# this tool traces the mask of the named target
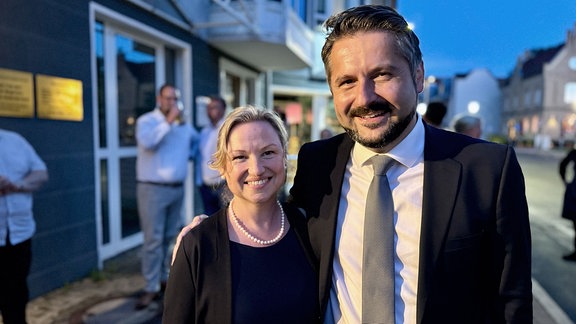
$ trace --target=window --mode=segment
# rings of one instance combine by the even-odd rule
[[[158,87],[165,82],[173,83],[182,89],[191,89],[191,49],[189,44],[174,37],[92,2],[90,6],[93,17],[92,27],[95,91],[95,108],[93,112],[95,151],[95,173],[97,178],[95,192],[96,199],[99,258],[100,262],[126,250],[141,244],[143,238],[139,226],[135,193],[135,166],[136,162],[135,121],[138,116],[154,108]],[[188,91],[183,91],[183,101],[189,105],[192,94]],[[192,217],[193,203],[190,208],[186,208],[186,217]]]
[[[537,89],[534,93],[534,97],[533,100],[535,105],[537,106],[541,106],[542,104],[542,91],[541,89]]]
[[[306,22],[308,21],[307,16],[307,1],[305,0],[291,0],[291,5],[295,13],[300,17],[302,21]]]
[[[531,97],[531,93],[530,91],[526,91],[526,93],[524,95],[524,107],[528,108],[532,106]]]
[[[569,60],[568,65],[569,63],[569,68],[573,70],[576,70],[576,57],[571,57]]]
[[[576,82],[568,82],[570,83],[566,83],[564,91],[564,102],[568,104],[576,103]]]

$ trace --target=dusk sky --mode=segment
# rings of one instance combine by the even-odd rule
[[[413,27],[420,40],[424,59],[426,76],[449,77],[459,73],[466,73],[476,68],[487,68],[495,77],[506,77],[513,68],[518,57],[527,49],[552,47],[564,42],[569,29],[573,30],[576,23],[576,0],[553,0],[547,1],[525,0],[493,0],[477,1],[445,0],[431,1],[425,0],[398,0],[398,10]]]

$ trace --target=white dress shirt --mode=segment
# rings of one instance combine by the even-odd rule
[[[197,137],[197,132],[189,124],[179,124],[175,123],[169,124],[160,110],[156,109],[141,116],[137,119],[136,135],[138,148],[138,152],[136,170],[137,180],[145,182],[168,183],[173,183],[184,182],[186,178],[188,170],[188,163],[192,148],[193,143]]]
[[[200,165],[197,174],[196,184],[200,185],[204,184],[209,185],[217,185],[223,181],[220,174],[217,170],[210,168],[209,163],[212,159],[212,155],[216,152],[217,147],[218,133],[224,121],[223,117],[216,125],[208,124],[201,130],[199,144],[200,156],[199,161]]]
[[[8,229],[10,232],[10,241],[12,245],[18,244],[32,237],[35,232],[36,226],[33,216],[33,196],[31,192],[18,192],[0,196],[0,246],[5,246]],[[37,171],[46,170],[46,166],[44,162],[37,154],[34,149],[23,137],[16,133],[0,129],[0,175],[6,177],[13,183],[18,183],[32,171]]]
[[[407,137],[386,155],[392,157],[396,162],[387,173],[393,196],[395,213],[394,217],[395,229],[394,241],[395,247],[395,311],[396,323],[416,323],[416,310],[422,206],[424,134],[424,127],[419,120]],[[347,166],[341,193],[335,242],[335,254],[333,262],[333,277],[326,323],[361,323],[362,305],[362,280],[363,232],[366,198],[373,175],[372,165],[367,161],[377,153],[356,143],[353,148]]]

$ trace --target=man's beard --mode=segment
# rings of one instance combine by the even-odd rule
[[[383,133],[381,137],[373,140],[369,140],[361,137],[357,131],[349,128],[344,127],[345,130],[350,137],[356,142],[368,148],[379,149],[384,148],[398,138],[409,125],[414,116],[416,112],[415,110],[411,110],[413,111],[403,119],[397,122],[391,122],[387,130]],[[374,109],[377,110],[383,110],[381,109]]]

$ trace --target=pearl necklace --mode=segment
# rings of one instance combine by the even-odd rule
[[[249,233],[247,229],[241,224],[232,207],[232,202],[231,200],[229,207],[232,218],[237,227],[240,229],[243,234],[256,243],[262,245],[270,245],[275,243],[279,241],[282,237],[284,233],[285,225],[285,215],[282,207],[279,201],[276,201],[281,213],[281,226],[280,231],[277,236],[270,240],[262,240],[257,238],[253,235]]]

